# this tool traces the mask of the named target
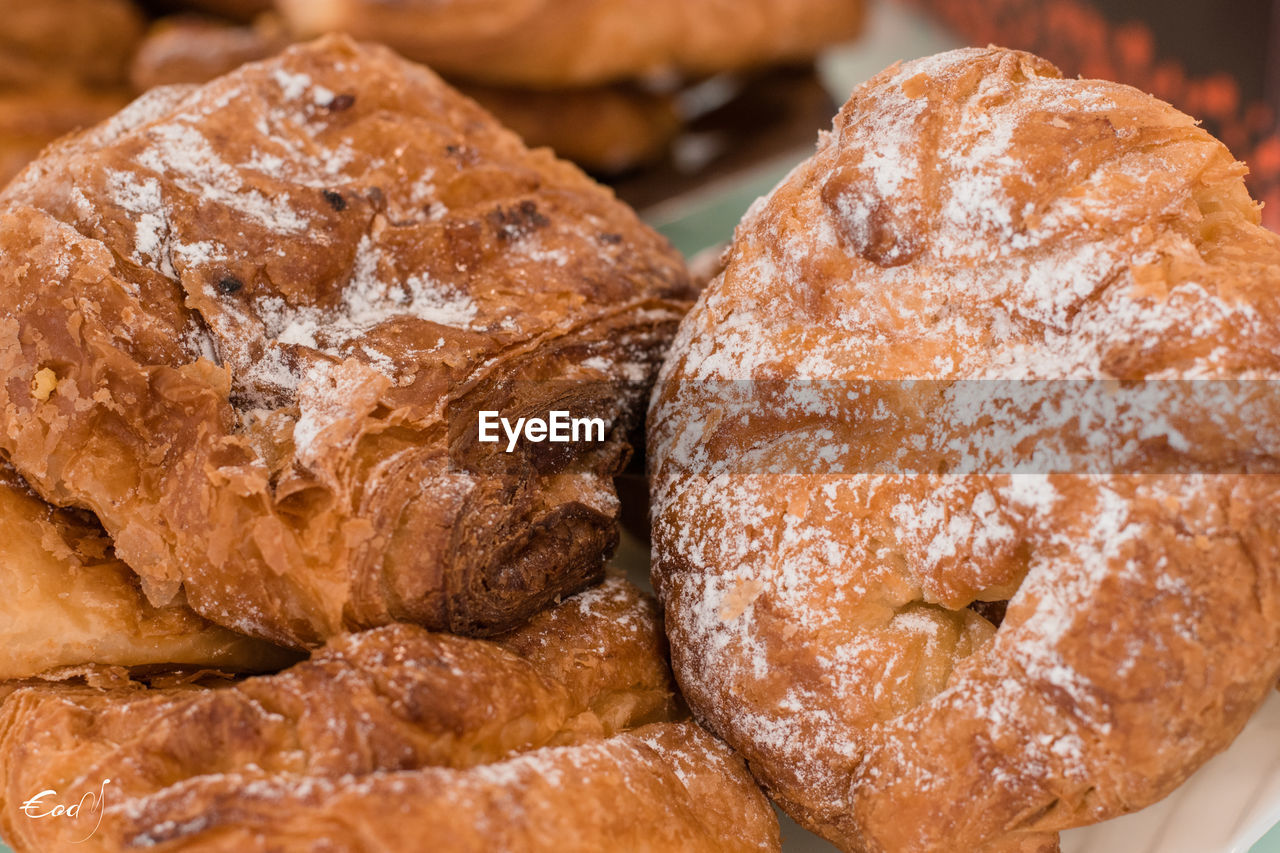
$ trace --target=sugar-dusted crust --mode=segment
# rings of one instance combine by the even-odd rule
[[[532,151],[428,71],[390,53],[333,36],[195,88],[157,88],[102,126],[57,144],[0,194],[0,367],[0,445],[23,476],[50,502],[93,510],[156,606],[172,600],[182,587],[193,609],[223,626],[292,646],[312,645],[346,629],[404,621],[466,633],[498,633],[598,577],[616,537],[612,476],[627,455],[626,430],[686,303],[690,288],[680,256],[611,194],[545,151]],[[517,454],[475,443],[476,410],[545,417],[551,407],[606,419],[612,430],[604,443],[530,444]],[[41,399],[30,384],[39,371],[52,371],[55,384]]]
[[[338,31],[385,43],[445,74],[480,82],[542,88],[589,85],[656,74],[702,75],[750,67],[811,59],[821,48],[857,35],[865,13],[862,0],[639,0],[360,0],[279,0],[277,7],[293,31],[303,36]]]
[[[51,671],[91,664],[125,667],[161,665],[180,665],[244,671],[266,671],[285,665],[296,658],[283,650],[213,625],[179,602],[155,608],[145,598],[133,573],[114,557],[109,539],[89,513],[52,507],[37,497],[6,463],[0,460],[0,586],[6,591],[0,599],[0,681],[58,674]]]
[[[219,685],[197,684],[160,688],[25,687],[0,704],[0,828],[18,853],[52,850],[87,835],[83,850],[400,851],[425,847],[439,851],[666,850],[778,850],[777,820],[738,757],[692,722],[681,722],[654,602],[621,580],[611,580],[537,617],[531,624],[493,642],[431,633],[402,624],[335,639],[305,662],[279,674]],[[89,789],[105,791],[105,811],[91,806],[73,819],[33,819],[18,811],[22,802],[41,789],[76,798]]]
[[[947,404],[953,379],[1280,379],[1280,237],[1262,229],[1231,154],[1185,115],[1135,90],[1107,82],[1061,79],[1054,67],[1031,56],[993,48],[953,52],[890,68],[856,91],[814,154],[746,215],[721,272],[685,321],[656,389],[648,424],[654,496],[655,582],[665,606],[676,675],[694,711],[747,758],[753,771],[796,818],[855,851],[1053,850],[1058,830],[1130,812],[1162,797],[1235,736],[1280,672],[1280,557],[1275,394],[1268,391],[1233,413],[1181,405],[1155,433],[1138,429],[1110,473],[925,473],[921,427]],[[977,459],[985,412],[948,421],[947,445]],[[1073,420],[1033,434],[1036,447],[1081,439]]]

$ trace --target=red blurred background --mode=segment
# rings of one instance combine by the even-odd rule
[[[1165,100],[1197,118],[1251,168],[1249,185],[1254,197],[1265,202],[1264,223],[1280,231],[1280,0],[998,0],[906,0],[928,12],[965,41],[980,46],[990,43],[1036,52],[1058,65],[1067,74],[1125,82]]]

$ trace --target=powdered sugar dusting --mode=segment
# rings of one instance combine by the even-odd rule
[[[1161,378],[1278,376],[1243,362],[1242,347],[1201,344],[1245,339],[1265,324],[1249,301],[1172,267],[1206,265],[1184,234],[1152,220],[1191,207],[1199,176],[1170,169],[1162,151],[1140,138],[1140,120],[1187,130],[1191,119],[1154,103],[1135,120],[1134,91],[1110,83],[1059,79],[1029,57],[991,49],[958,51],[891,68],[856,93],[814,155],[746,214],[724,270],[685,319],[654,394],[650,423],[656,585],[665,603],[680,682],[693,707],[749,758],[776,791],[832,819],[847,820],[859,798],[925,792],[964,808],[972,791],[1032,803],[1047,779],[1084,790],[1105,762],[1109,739],[1123,737],[1113,702],[1116,673],[1139,671],[1157,642],[1204,643],[1204,632],[1186,621],[1195,608],[1178,564],[1141,551],[1181,524],[1214,526],[1226,478],[1201,475],[1156,478],[1046,474],[902,474],[901,459],[929,437],[906,430],[923,409],[957,403],[952,380],[1111,379],[1137,371],[1132,353],[1149,353],[1152,341],[1188,342],[1150,371]],[[1120,609],[1139,589],[1161,589],[1182,616],[1159,625],[1164,640],[1109,646],[1103,665],[1088,645],[1090,612]],[[808,380],[931,380],[937,394],[892,393],[851,406],[852,386]],[[1137,424],[1137,439],[1162,438],[1174,452],[1194,447],[1177,423]],[[881,454],[861,467],[802,469],[792,461],[857,459],[866,447]],[[959,767],[938,749],[916,749],[950,737],[976,761]],[[981,406],[955,406],[957,432],[995,416]],[[937,828],[921,821],[917,849],[938,849]],[[1054,432],[1071,413],[1045,405]],[[999,450],[970,435],[980,459]],[[989,622],[985,602],[1008,603]],[[1202,141],[1205,160],[1222,152]]]
[[[401,280],[385,279],[380,270],[381,250],[367,234],[358,245],[351,279],[341,291],[341,303],[330,308],[291,304],[279,296],[262,296],[253,303],[254,314],[262,319],[264,336],[278,346],[299,346],[339,359],[357,353],[375,369],[394,380],[399,377],[391,356],[363,342],[370,331],[393,320],[410,319],[457,329],[467,329],[476,317],[477,307],[467,294],[452,287],[439,284],[423,274],[413,274]],[[282,380],[285,387],[296,388],[301,375],[291,370]]]
[[[168,123],[154,124],[146,131],[153,144],[138,156],[139,164],[171,180],[180,188],[200,198],[203,203],[221,205],[238,212],[262,227],[277,233],[294,233],[305,231],[311,224],[306,217],[293,209],[287,194],[269,197],[257,190],[246,187],[238,170],[225,161],[196,127],[178,118]]]

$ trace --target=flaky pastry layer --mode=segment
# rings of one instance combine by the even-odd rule
[[[694,723],[680,720],[655,604],[622,580],[610,581],[536,617],[528,626],[491,642],[432,633],[401,624],[334,639],[309,660],[279,674],[234,682],[106,689],[60,685],[21,688],[0,704],[0,828],[18,853],[52,850],[84,836],[84,850],[301,850],[398,851],[426,845],[437,850],[597,850],[613,845],[640,850],[777,850],[777,821],[739,759]],[[19,808],[40,789],[77,799],[91,788],[103,798],[72,819],[34,819]]]
[[[51,148],[0,195],[0,365],[0,447],[43,498],[93,511],[156,607],[181,594],[204,617],[240,632],[301,648],[346,630],[403,621],[475,635],[505,631],[557,598],[597,580],[617,537],[612,477],[630,452],[625,437],[691,290],[679,255],[606,190],[545,151],[533,151],[429,72],[388,52],[333,36],[203,85],[154,89],[115,118]],[[523,444],[517,453],[475,440],[478,411],[544,419],[552,408],[607,422],[605,442]]]
[[[52,671],[91,664],[121,667],[179,665],[242,671],[265,671],[292,663],[293,656],[276,647],[234,633],[204,620],[179,601],[159,609],[148,603],[134,574],[114,557],[109,539],[90,515],[53,507],[38,498],[5,462],[0,460],[0,583],[6,592],[0,599],[0,681],[58,674]]]

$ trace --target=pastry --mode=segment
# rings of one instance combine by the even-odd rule
[[[740,752],[776,800],[800,822],[851,851],[1056,851],[1058,831],[1136,810],[1165,796],[1236,735],[1280,674],[1280,545],[1276,528],[1279,407],[1270,389],[1280,369],[1280,237],[1264,229],[1242,181],[1245,167],[1189,117],[1134,89],[1104,81],[1062,79],[1053,65],[1027,54],[994,48],[957,51],[891,67],[855,91],[812,156],[747,213],[719,272],[683,324],[660,376],[649,415],[655,585],[664,604],[676,678],[695,713]],[[1171,390],[1179,405],[1110,444],[1059,396],[1074,388]],[[1002,382],[1033,390],[1056,420],[1028,421],[1027,441],[985,444],[1001,402],[981,389]],[[1200,405],[1200,387],[1240,394],[1238,407]],[[1059,468],[1036,455],[1042,447],[1070,451]],[[1091,467],[1092,438],[1116,454]]]
[[[494,634],[511,628],[556,599],[596,581],[617,536],[612,477],[629,454],[625,436],[691,290],[679,255],[607,191],[545,151],[532,151],[430,72],[381,49],[332,36],[198,87],[158,87],[103,125],[56,144],[0,193],[0,371],[13,379],[0,392],[0,448],[42,498],[94,512],[155,607],[184,596],[193,610],[224,627],[284,645],[309,648],[342,631],[402,621],[463,633]],[[570,444],[478,442],[478,412],[491,410],[515,420],[559,410],[604,421],[604,438]]]
[[[682,127],[674,96],[623,85],[542,91],[464,84],[458,90],[477,101],[505,127],[515,131],[529,147],[549,147],[557,154],[593,172],[615,174],[659,158]],[[200,18],[165,19],[155,25],[134,58],[130,77],[138,91],[178,83],[203,83],[219,75],[231,72],[242,63],[266,58],[282,50],[291,40],[275,16],[262,16],[251,26],[232,26]]]
[[[33,88],[57,82],[70,82],[96,89],[114,89],[125,83],[128,64],[143,31],[143,18],[136,6],[128,0],[7,0],[4,7],[5,20],[0,32],[0,88]]]
[[[514,131],[531,147],[547,147],[593,173],[615,175],[660,159],[683,127],[674,94],[645,91],[637,87],[622,85],[539,91],[459,83],[459,91],[475,100],[505,126]]]
[[[4,5],[5,22],[0,31],[0,187],[57,137],[101,121],[120,109],[129,101],[124,89],[129,61],[144,28],[140,12],[127,0],[13,0]]]
[[[293,42],[276,15],[265,14],[257,17],[251,24],[236,25],[215,19],[191,15],[172,16],[160,19],[150,28],[131,61],[129,76],[134,89],[140,93],[160,85],[201,84],[233,71],[244,63],[266,59],[279,52]]]
[[[0,460],[0,527],[6,534],[0,541],[0,580],[6,592],[0,603],[0,681],[38,676],[54,677],[58,671],[92,664],[121,667],[183,665],[235,671],[258,671],[278,668],[293,660],[285,651],[208,623],[178,601],[157,609],[146,601],[132,572],[112,556],[111,544],[94,519],[86,513],[52,507],[37,498],[7,464]]]
[[[386,44],[442,73],[478,82],[536,88],[579,86],[672,73],[695,76],[757,66],[809,60],[823,47],[855,36],[863,22],[863,4],[854,0],[756,0],[734,3],[717,0],[672,0],[661,5],[631,0],[491,0],[482,3],[457,0],[277,0],[277,7],[294,33],[304,36],[336,31]]]
[[[279,674],[235,682],[106,689],[57,685],[21,688],[0,704],[0,828],[18,853],[51,850],[84,837],[83,850],[292,850],[402,851],[430,842],[431,850],[597,850],[616,845],[629,850],[778,850],[778,829],[773,813],[738,758],[694,723],[682,720],[663,655],[664,645],[654,603],[622,580],[608,580],[494,642],[429,633],[415,626],[395,625],[335,639],[305,662]],[[41,789],[78,799],[82,789],[102,796],[71,819],[33,819],[20,806]]]

